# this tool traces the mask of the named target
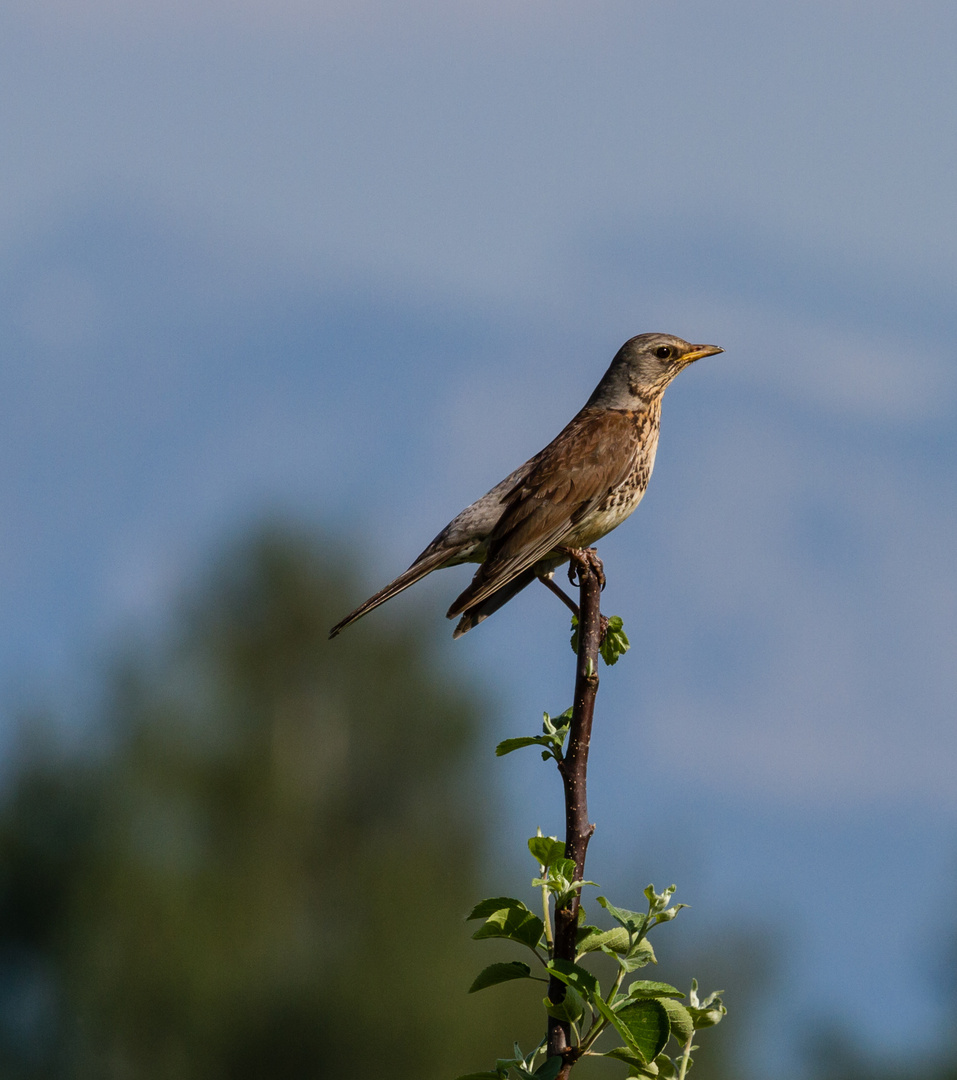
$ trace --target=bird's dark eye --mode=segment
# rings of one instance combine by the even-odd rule
[[[663,360],[671,357],[673,353],[672,347],[663,345],[656,348],[654,351],[655,356]]]

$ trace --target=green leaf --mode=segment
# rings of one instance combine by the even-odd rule
[[[538,887],[545,886],[550,893],[554,894],[557,908],[566,907],[572,896],[577,893],[586,885],[596,886],[595,882],[575,878],[575,866],[571,859],[557,859],[547,871],[545,877],[540,877],[533,880],[532,885]],[[579,907],[579,918],[584,918]]]
[[[473,993],[485,988],[512,980],[530,977],[530,967],[522,962],[514,961],[507,963],[497,963],[487,966],[474,980],[468,992]]]
[[[559,860],[565,860],[565,844],[554,837],[548,837],[539,835],[528,840],[528,847],[532,855],[539,864],[547,868],[553,865]],[[571,867],[574,871],[574,862]]]
[[[677,1075],[676,1069],[670,1057],[663,1053],[656,1058],[655,1063],[658,1067],[660,1080],[673,1080]],[[689,1060],[689,1068],[690,1066],[690,1058]]]
[[[650,963],[658,963],[652,946],[646,939],[642,939],[623,956],[606,947],[601,948],[603,952],[614,957],[623,971],[630,972],[643,967]]]
[[[587,927],[588,934],[580,935],[577,944],[579,955],[600,950],[616,958],[624,971],[629,972],[651,963],[657,963],[655,952],[650,942],[644,938],[632,944],[633,938],[624,927],[617,927],[607,931],[602,931],[595,927]]]
[[[614,665],[621,656],[630,649],[630,642],[623,629],[623,619],[619,616],[611,616],[608,621],[606,632],[599,645],[599,651],[602,658],[608,666]],[[571,636],[570,643],[573,652],[577,655],[579,647],[580,634],[578,617],[573,615],[571,621]]]
[[[504,756],[516,750],[530,746],[539,746],[544,748],[542,755],[544,759],[552,757],[561,762],[561,752],[570,727],[572,712],[572,708],[554,719],[546,711],[543,715],[543,735],[505,739],[496,746],[496,756]]]
[[[720,1022],[727,1012],[720,995],[725,991],[715,991],[701,1002],[698,997],[698,983],[693,978],[689,995],[688,1011],[692,1018],[696,1029],[701,1029],[712,1026]]]
[[[646,980],[634,980],[629,986],[627,992],[629,997],[679,997],[684,998],[685,994],[669,984],[662,982]]]
[[[655,914],[656,925],[659,923],[663,923],[674,919],[677,914],[680,910],[690,906],[682,902]]]
[[[524,1063],[514,1063],[511,1067],[520,1080],[534,1080],[532,1072],[527,1068],[526,1068]]]
[[[603,932],[596,927],[587,928],[594,932],[579,938],[578,945],[579,952],[590,952],[608,949],[615,953],[624,954],[628,952],[630,939],[627,931],[620,926]]]
[[[656,914],[665,910],[670,904],[671,898],[676,890],[676,886],[673,884],[667,888],[660,894],[656,892],[653,884],[651,884],[644,890],[644,894],[648,900],[651,907],[652,914]]]
[[[628,1026],[618,1017],[616,1011],[612,1009],[606,1001],[597,995],[591,1002],[606,1021],[612,1025],[625,1042],[627,1051],[643,1064],[645,1064],[645,1058],[641,1049]]]
[[[590,925],[579,925],[576,935],[576,942],[579,953],[595,950],[587,947],[588,942],[592,941],[596,937],[606,933],[596,926]],[[579,911],[581,914],[581,906]]]
[[[499,1071],[493,1071],[489,1072],[481,1072],[466,1074],[455,1079],[457,1080],[504,1080],[506,1074]]]
[[[504,908],[492,913],[484,924],[471,936],[477,940],[492,938],[508,938],[535,950],[541,939],[545,928],[541,919],[531,913],[525,906]]]
[[[556,717],[551,717],[546,711],[543,715],[543,731],[547,734],[558,737],[563,742],[570,726],[574,711],[574,707],[572,706]]]
[[[628,1080],[657,1080],[659,1073],[657,1062],[651,1062],[646,1065],[641,1066],[629,1073]]]
[[[513,1046],[514,1057],[510,1059],[496,1059],[497,1076],[503,1080],[510,1069],[518,1073],[520,1077],[531,1078],[532,1074],[525,1066],[529,1063],[522,1052],[517,1041]],[[534,1057],[537,1051],[533,1051],[528,1060]]]
[[[500,742],[496,747],[496,756],[504,756],[516,750],[533,745],[538,745],[550,748],[554,746],[554,741],[551,736],[542,736],[509,738]]]
[[[563,1065],[563,1059],[557,1055],[552,1055],[545,1060],[538,1068],[533,1075],[541,1080],[554,1080],[560,1072]]]
[[[695,1032],[695,1023],[687,1008],[670,997],[661,997],[660,1002],[667,1012],[672,1033],[682,1046]]]
[[[574,861],[563,856],[555,859],[551,867],[553,876],[562,878],[566,883],[570,884],[575,880],[574,877],[576,867]],[[588,884],[594,884],[589,882]]]
[[[616,1027],[620,1030],[622,1025],[629,1031],[631,1037],[629,1042],[637,1046],[643,1058],[650,1063],[662,1051],[670,1035],[670,1023],[668,1013],[660,999],[650,998],[627,1003],[614,1011],[617,1019]]]
[[[644,966],[649,963],[653,963],[657,964],[657,958],[653,947],[647,939],[641,939],[629,952],[627,958],[629,965],[626,969],[630,971]]]
[[[618,616],[613,616],[609,619],[606,633],[600,644],[599,652],[608,667],[614,665],[622,655],[630,649],[630,642],[623,629],[623,620]]]
[[[631,911],[614,906],[604,897],[599,896],[598,901],[618,923],[631,933],[637,935],[644,930],[648,918],[647,914]]]
[[[579,991],[588,1000],[592,1000],[600,991],[598,980],[593,974],[575,963],[561,959],[549,961],[547,968],[556,978]]]
[[[586,1003],[584,999],[574,986],[569,984],[565,986],[565,992],[562,1000],[556,1003],[551,1001],[546,995],[543,1001],[546,1012],[551,1016],[559,1020],[577,1023],[585,1011]]]
[[[525,911],[529,910],[523,902],[515,898],[509,897],[495,897],[485,899],[477,903],[465,920],[469,921],[480,918],[487,918],[492,914],[503,909],[514,908]]]
[[[689,1008],[688,1011],[693,1021],[694,1029],[699,1030],[713,1026],[719,1023],[727,1013],[726,1007],[721,1003],[719,998],[716,1006],[704,1010]]]
[[[625,1047],[617,1047],[600,1055],[626,1063],[634,1068],[639,1068],[644,1067],[646,1063],[632,1053]]]

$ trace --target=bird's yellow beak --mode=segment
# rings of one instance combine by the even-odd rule
[[[683,354],[681,358],[683,364],[691,363],[701,358],[722,353],[724,350],[718,346],[703,344],[695,344],[690,347],[689,351]]]

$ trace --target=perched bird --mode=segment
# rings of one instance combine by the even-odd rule
[[[696,360],[723,352],[718,346],[694,344],[664,333],[645,333],[632,338],[621,347],[586,404],[552,442],[452,520],[404,572],[331,629],[330,637],[434,570],[466,562],[481,564],[469,585],[453,603],[446,616],[460,619],[453,636],[458,638],[504,604],[537,577],[550,586],[554,569],[568,559],[568,550],[587,548],[620,524],[636,509],[644,494],[652,471],[658,442],[661,402],[666,387],[684,367]]]

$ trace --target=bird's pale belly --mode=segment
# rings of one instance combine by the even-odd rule
[[[646,484],[634,489],[625,497],[611,501],[591,512],[570,532],[563,542],[563,546],[579,548],[589,547],[618,526],[635,510],[643,497]]]
[[[634,512],[644,495],[653,469],[657,445],[656,438],[645,444],[645,452],[625,480],[610,492],[601,503],[578,523],[563,541],[563,547],[589,547],[615,528]]]

